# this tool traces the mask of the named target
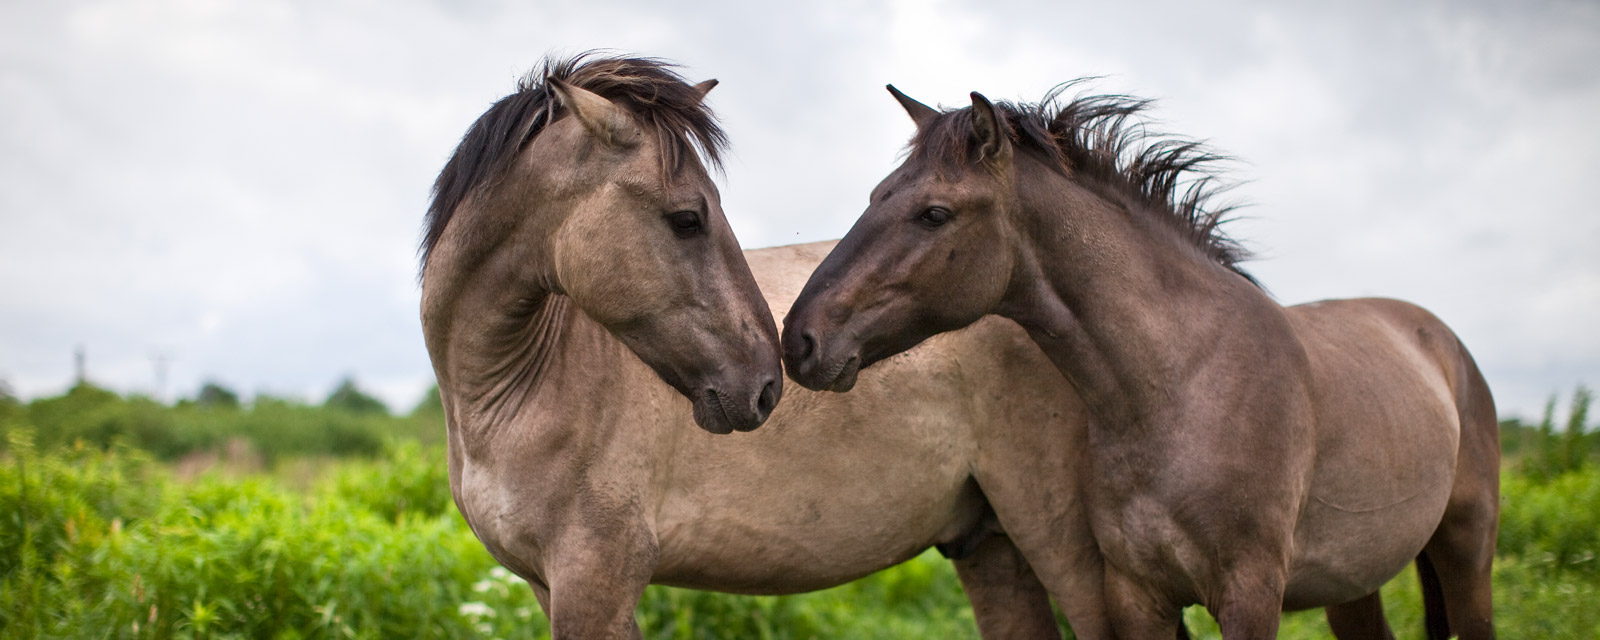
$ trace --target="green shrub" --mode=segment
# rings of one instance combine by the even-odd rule
[[[0,508],[13,515],[1,529],[0,637],[330,637],[475,637],[483,635],[548,637],[548,626],[527,586],[494,563],[450,505],[441,450],[401,442],[389,449],[393,461],[345,462],[307,496],[288,491],[264,476],[235,479],[215,474],[180,483],[149,457],[124,447],[82,447],[38,453],[19,435],[0,479]],[[895,569],[834,590],[783,598],[732,596],[661,587],[648,588],[637,614],[651,637],[970,637],[975,629],[949,563],[931,553]]]
[[[1498,548],[1500,556],[1517,556],[1522,564],[1557,571],[1574,571],[1600,578],[1600,562],[1595,558],[1600,551],[1600,468],[1591,466],[1580,471],[1570,472],[1548,480],[1535,476],[1508,473],[1501,482],[1502,504]]]
[[[353,462],[340,465],[326,486],[326,492],[350,504],[359,506],[392,522],[407,513],[430,517],[454,514],[456,509],[450,492],[445,453],[442,447],[423,448],[417,441],[391,441],[386,454],[381,460]]]
[[[236,480],[211,475],[186,484],[172,481],[158,464],[139,454],[115,447],[105,451],[89,447],[34,455],[24,437],[17,437],[0,480],[0,507],[9,517],[0,529],[0,635],[7,637],[169,637],[173,635],[275,637],[465,637],[473,635],[470,621],[459,609],[471,585],[494,565],[454,510],[429,517],[410,510],[392,519],[326,491],[311,497],[291,493],[263,478]]]

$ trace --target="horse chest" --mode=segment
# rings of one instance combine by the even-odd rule
[[[1304,466],[1284,457],[1270,458],[1232,453],[1214,438],[1206,441],[1173,429],[1142,439],[1104,437],[1091,445],[1093,465],[1090,515],[1097,542],[1109,565],[1152,584],[1164,585],[1173,599],[1192,601],[1208,589],[1229,565],[1245,557],[1280,557],[1286,564],[1303,483],[1295,481]]]

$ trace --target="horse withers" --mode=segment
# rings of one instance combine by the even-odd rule
[[[1389,636],[1377,590],[1414,558],[1422,577],[1430,637],[1492,638],[1490,573],[1498,515],[1498,427],[1490,391],[1465,348],[1441,321],[1413,304],[1383,299],[1339,300],[1280,308],[1237,264],[1244,252],[1218,229],[1227,209],[1213,206],[1208,166],[1216,157],[1192,141],[1146,139],[1132,123],[1147,102],[1116,96],[1086,96],[1063,103],[1057,98],[1069,82],[1037,105],[995,104],[973,92],[970,107],[940,113],[889,88],[918,125],[908,158],[873,191],[868,209],[810,279],[786,317],[783,338],[788,374],[807,388],[849,391],[861,371],[931,337],[997,313],[1022,325],[1070,383],[1056,392],[1083,398],[1091,416],[1084,455],[1086,511],[1104,564],[1103,595],[1119,637],[1173,638],[1183,605],[1206,605],[1228,638],[1273,638],[1281,610],[1324,606],[1335,635],[1348,638]],[[1078,437],[1040,431],[1033,438]]]
[[[451,492],[461,513],[494,558],[530,583],[558,638],[639,637],[633,613],[647,583],[751,594],[783,594],[835,586],[903,561],[934,545],[952,555],[983,635],[995,638],[1059,638],[1048,596],[1057,597],[1079,637],[1109,637],[1098,593],[1099,560],[1073,488],[1077,482],[1070,438],[1033,443],[1031,432],[1081,433],[1086,413],[1078,398],[1054,392],[1066,382],[1017,326],[997,319],[934,340],[863,375],[849,396],[795,390],[774,410],[781,384],[775,322],[832,245],[824,243],[740,253],[700,154],[714,160],[724,137],[702,100],[711,83],[690,85],[659,60],[584,57],[548,65],[478,118],[440,175],[423,245],[422,325],[446,411]]]

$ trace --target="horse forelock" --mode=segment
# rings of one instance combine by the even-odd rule
[[[534,137],[565,113],[549,83],[552,79],[596,93],[626,109],[657,136],[662,172],[668,175],[677,174],[686,159],[697,157],[719,170],[727,138],[710,108],[703,102],[703,93],[680,76],[675,64],[655,58],[610,56],[591,50],[566,59],[548,58],[520,79],[515,92],[497,101],[473,123],[437,177],[424,225],[424,235],[419,248],[423,268],[457,207],[474,191],[493,182],[507,170],[516,154]]]
[[[995,111],[1008,138],[1016,147],[1045,157],[1048,165],[1070,176],[1105,185],[1146,206],[1209,257],[1260,286],[1238,263],[1249,259],[1251,254],[1222,228],[1239,205],[1217,202],[1218,197],[1235,185],[1226,179],[1217,166],[1229,158],[1196,141],[1148,131],[1141,116],[1153,102],[1124,95],[1080,94],[1067,101],[1061,96],[1093,78],[1084,78],[1057,85],[1039,103],[994,102]],[[970,107],[948,110],[918,129],[910,145],[910,159],[926,162],[941,176],[969,170],[979,159]]]

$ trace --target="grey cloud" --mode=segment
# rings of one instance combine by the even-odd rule
[[[924,101],[960,106],[971,89],[999,98],[1037,99],[1055,82],[1109,73],[1100,87],[1160,98],[1161,128],[1210,141],[1241,158],[1239,196],[1254,203],[1238,232],[1265,257],[1251,266],[1285,302],[1369,293],[1409,298],[1431,307],[1460,331],[1488,373],[1506,412],[1540,411],[1545,394],[1600,380],[1600,341],[1587,329],[1600,307],[1600,226],[1589,185],[1600,164],[1600,70],[1600,11],[1591,3],[1348,3],[1325,7],[1263,3],[858,2],[826,7],[717,2],[689,5],[646,2],[398,2],[377,10],[360,3],[223,2],[201,11],[178,1],[77,2],[0,4],[0,376],[23,394],[52,393],[66,385],[74,344],[89,346],[92,368],[117,389],[147,388],[153,351],[173,352],[171,389],[189,391],[205,376],[314,398],[348,372],[408,406],[431,377],[417,328],[414,247],[431,180],[468,124],[546,53],[605,47],[677,59],[689,77],[723,80],[711,98],[733,137],[723,203],[747,247],[838,237],[852,224],[870,189],[892,166],[912,127],[881,87],[893,81]]]

